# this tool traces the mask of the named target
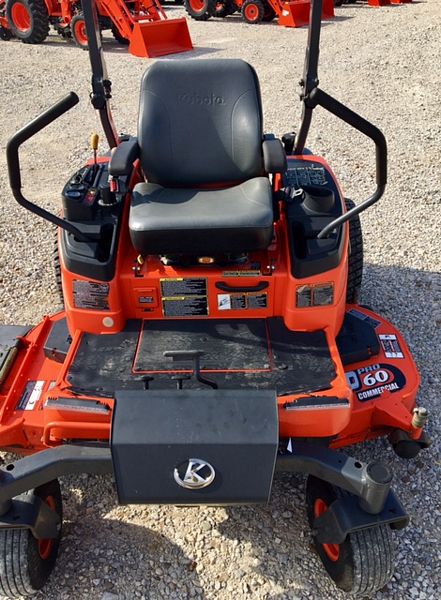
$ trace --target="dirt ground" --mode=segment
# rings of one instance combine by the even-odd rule
[[[397,534],[397,567],[391,583],[375,596],[379,599],[436,599],[441,590],[441,456],[440,447],[441,273],[441,99],[441,2],[428,0],[373,10],[362,2],[337,9],[335,21],[323,23],[320,71],[321,87],[382,128],[388,141],[390,161],[389,185],[382,201],[362,216],[366,258],[362,301],[392,321],[404,333],[423,377],[419,402],[430,410],[429,434],[435,439],[432,448],[410,463],[396,458],[384,440],[348,450],[361,459],[385,459],[395,471],[395,488],[411,516],[411,526]],[[337,600],[345,598],[327,578],[313,550],[305,516],[302,476],[276,477],[270,506],[249,508],[118,507],[111,478],[82,476],[62,480],[65,509],[64,535],[57,567],[46,589],[35,597],[52,599],[85,598],[92,600],[187,598]],[[25,195],[56,212],[60,206],[60,193],[65,181],[90,155],[88,145],[90,134],[101,129],[89,102],[90,78],[88,54],[52,34],[42,46],[27,46],[16,41],[0,42],[0,323],[34,323],[59,307],[52,267],[53,228],[16,205],[8,188],[4,148],[9,137],[20,127],[71,89],[82,97],[79,105],[25,146],[21,155]],[[241,57],[256,67],[262,87],[266,131],[281,134],[296,128],[300,113],[297,85],[302,69],[307,30],[284,29],[275,23],[249,26],[236,17],[189,24],[196,50],[176,58]],[[374,189],[374,149],[369,141],[318,109],[307,145],[326,157],[342,182],[346,195],[359,202]],[[135,58],[105,35],[106,60],[113,85],[112,109],[119,131],[135,133],[140,79],[152,61]],[[183,8],[167,7],[169,17],[183,15]]]

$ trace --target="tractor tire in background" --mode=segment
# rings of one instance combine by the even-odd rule
[[[126,38],[121,35],[116,26],[112,23],[111,27],[111,31],[114,38],[119,44],[124,45],[129,45],[130,41]]]
[[[363,273],[363,240],[361,223],[359,215],[349,221],[349,234],[350,242],[348,264],[348,275],[346,301],[348,303],[358,303],[359,299]],[[345,198],[346,211],[355,207],[354,203],[351,199]]]
[[[7,0],[6,7],[6,14],[13,36],[28,44],[38,44],[43,42],[49,34],[49,18],[46,6],[44,0]]]
[[[4,598],[20,598],[34,594],[43,587],[53,570],[57,558],[61,535],[61,526],[57,537],[53,539],[42,539],[36,540],[29,529],[0,529],[0,596]],[[26,497],[37,496],[47,504],[62,518],[62,498],[58,480],[53,480],[21,495]]]
[[[217,0],[185,0],[185,8],[187,12],[194,20],[201,21],[205,21],[212,17],[216,15],[217,6],[218,4]]]
[[[260,0],[246,0],[242,6],[241,12],[243,18],[247,23],[252,24],[256,24],[260,22],[264,19],[265,11],[264,3]]]
[[[262,21],[265,22],[269,22],[273,21],[276,16],[276,13],[270,4],[266,3],[265,2],[264,11],[264,15]]]
[[[88,41],[85,20],[83,14],[79,13],[72,18],[70,26],[72,35],[72,37],[77,45],[84,50],[88,50]]]
[[[215,17],[220,18],[224,18],[228,16],[233,14],[237,9],[237,7],[234,0],[218,0],[216,3],[216,10]]]
[[[342,544],[320,544],[314,535],[314,544],[318,554],[328,574],[339,588],[359,598],[370,598],[387,584],[393,575],[394,561],[394,547],[390,525],[377,525],[371,528],[358,531],[349,534]],[[349,493],[313,476],[308,476],[306,487],[306,505],[308,521],[313,530],[314,520],[327,511],[334,501]]]
[[[0,40],[4,41],[8,41],[11,40],[13,36],[11,31],[0,26]]]

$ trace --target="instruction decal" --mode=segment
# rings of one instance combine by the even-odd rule
[[[386,392],[394,393],[404,388],[406,383],[406,379],[403,372],[393,365],[380,363],[354,370],[346,372],[346,378],[348,383],[356,395],[357,399],[362,402],[377,398]]]
[[[109,294],[109,284],[105,283],[97,283],[89,281],[79,280],[74,280],[73,285],[73,297],[75,309],[76,308],[93,310],[106,311],[110,310],[108,298]]]
[[[403,359],[404,357],[402,350],[395,334],[379,334],[378,336],[386,358],[390,358]]]
[[[203,278],[165,278],[160,280],[161,286],[162,306],[164,317],[185,317],[208,316],[207,280]]]
[[[26,385],[25,389],[17,405],[17,410],[33,410],[40,398],[43,392],[45,382],[43,379],[38,381],[29,381]]]

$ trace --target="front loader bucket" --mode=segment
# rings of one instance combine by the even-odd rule
[[[152,58],[192,50],[193,46],[185,17],[178,19],[169,19],[154,21],[135,22],[130,41],[129,52],[134,55],[140,57]]]
[[[289,0],[281,3],[282,11],[278,18],[279,25],[286,27],[294,27],[294,28],[307,26],[309,23],[311,2],[308,0]],[[323,0],[322,9],[322,20],[334,18],[334,0]]]

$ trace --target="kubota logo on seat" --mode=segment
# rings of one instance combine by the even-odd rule
[[[206,95],[202,95],[189,93],[179,94],[177,99],[181,102],[192,105],[210,106],[214,106],[225,105],[225,100],[222,96],[218,96],[213,93]]]
[[[207,462],[203,460],[195,458],[191,458],[174,469],[174,478],[177,484],[187,489],[200,489],[209,486],[213,481],[215,477],[215,472],[213,467]]]

